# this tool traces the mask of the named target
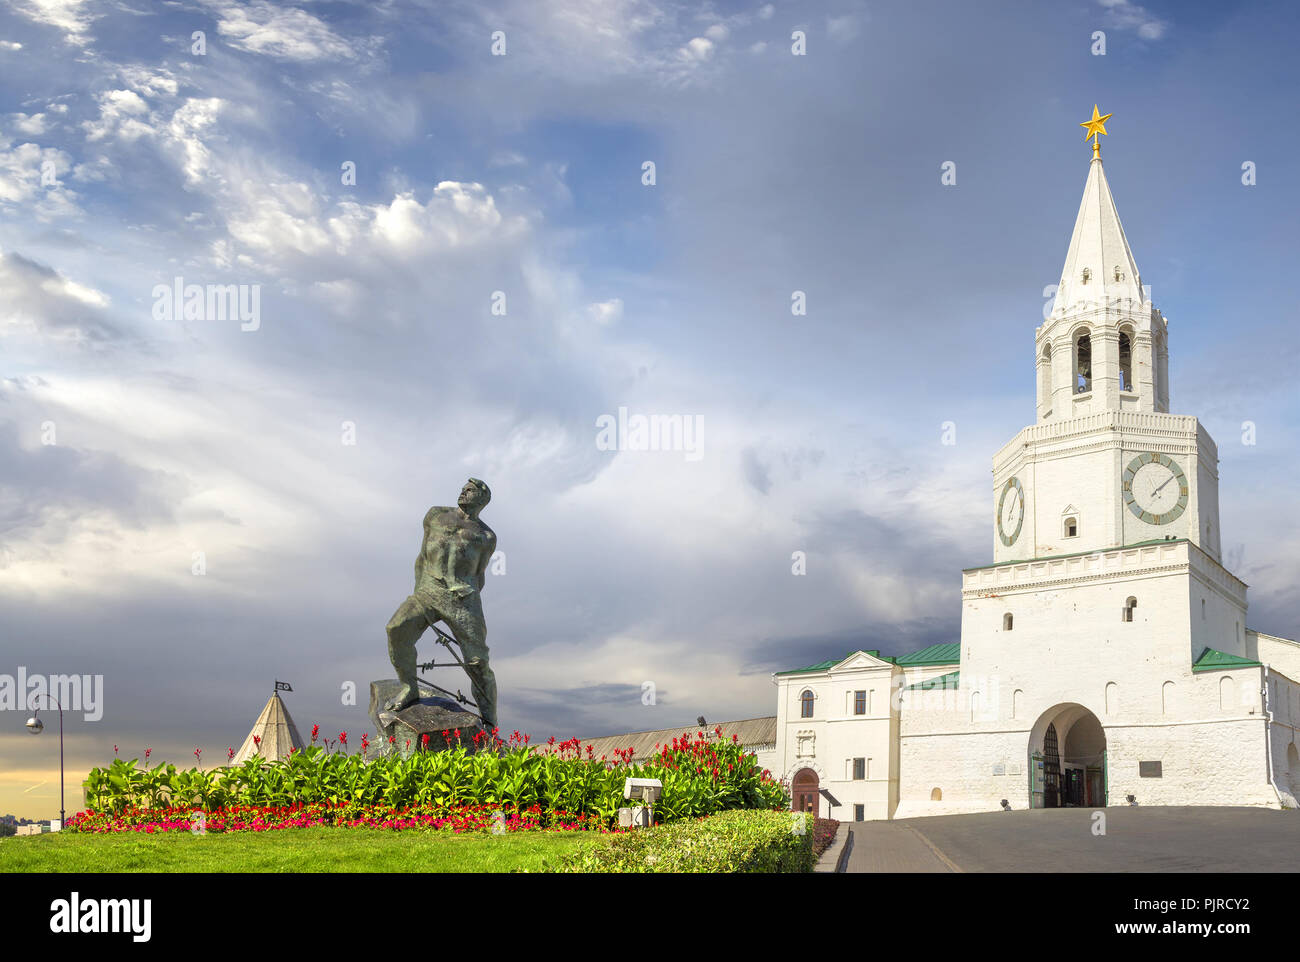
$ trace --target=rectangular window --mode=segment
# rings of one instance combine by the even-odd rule
[[[866,758],[855,758],[853,761],[853,780],[862,780],[866,778]]]
[[[1145,778],[1162,778],[1162,761],[1139,761],[1139,776]]]
[[[865,814],[864,805],[860,804],[854,804],[854,821],[860,822],[865,820]]]
[[[853,710],[855,715],[865,715],[867,712],[867,692],[864,690],[858,690],[854,692],[854,708]]]

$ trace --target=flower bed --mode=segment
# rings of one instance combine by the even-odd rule
[[[462,745],[447,751],[411,751],[409,743],[377,758],[371,756],[368,736],[362,735],[360,752],[348,753],[346,733],[323,745],[315,744],[319,729],[313,729],[313,745],[278,762],[255,757],[236,767],[204,770],[161,763],[137,768],[137,761],[117,759],[109,767],[92,770],[84,785],[89,812],[69,820],[69,827],[91,832],[122,821],[126,831],[137,818],[153,822],[156,831],[189,830],[197,810],[216,817],[219,824],[255,830],[304,824],[341,824],[336,809],[349,806],[371,814],[361,816],[363,826],[385,821],[376,812],[390,812],[389,822],[443,817],[472,810],[536,813],[544,826],[593,823],[609,828],[624,802],[622,790],[625,777],[658,778],[664,790],[655,807],[656,819],[667,822],[735,809],[782,809],[789,803],[783,787],[739,745],[701,732],[676,738],[645,763],[632,763],[630,749],[601,757],[575,739],[532,747],[517,731],[507,741]]]
[[[206,811],[200,808],[128,809],[119,814],[80,812],[68,820],[65,831],[98,834],[141,832],[148,834],[171,832],[219,833],[241,831],[270,831],[321,826],[349,828],[449,830],[455,832],[513,832],[535,830],[604,831],[604,823],[591,816],[560,811],[547,813],[536,807],[519,813],[481,805],[466,805],[458,807],[414,806],[401,809],[346,803],[312,803],[282,807],[237,806]]]
[[[840,824],[839,820],[819,817],[815,817],[813,848],[814,855],[819,856],[832,844]]]

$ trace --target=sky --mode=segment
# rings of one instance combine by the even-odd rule
[[[102,716],[66,715],[68,810],[78,809],[84,772],[114,756],[218,763],[240,745],[278,678],[300,731],[362,734],[370,680],[391,677],[383,626],[409,591],[426,508],[451,503],[468,475],[487,480],[501,555],[482,592],[503,726],[545,741],[773,714],[772,672],[867,648],[895,655],[960,637],[960,569],[992,561],[991,455],[1034,418],[1034,330],[1061,269],[1091,156],[1079,125],[1095,104],[1113,114],[1103,148],[1109,182],[1144,281],[1170,323],[1171,411],[1198,416],[1219,444],[1224,559],[1250,585],[1251,627],[1288,637],[1300,635],[1300,517],[1292,509],[1297,469],[1297,135],[1294,117],[1300,11],[1292,2],[673,2],[669,0],[442,0],[438,3],[14,0],[0,4],[0,672],[102,675]],[[33,740],[19,711],[0,711],[0,813],[49,818],[58,808],[56,718]],[[697,430],[689,450],[609,449],[597,426],[623,415],[680,415]],[[237,285],[249,314],[174,316],[163,294],[176,280],[205,288]]]

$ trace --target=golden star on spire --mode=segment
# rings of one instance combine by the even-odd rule
[[[1093,139],[1093,151],[1094,157],[1100,156],[1099,135],[1108,135],[1104,124],[1113,114],[1100,115],[1098,107],[1095,103],[1091,119],[1080,124],[1086,128],[1085,140]]]

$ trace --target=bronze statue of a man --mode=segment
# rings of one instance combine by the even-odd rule
[[[416,672],[416,644],[425,630],[440,620],[447,624],[461,649],[474,700],[487,730],[497,727],[495,678],[490,668],[484,616],[480,598],[487,567],[496,547],[496,534],[477,517],[490,500],[491,493],[485,482],[471,477],[460,491],[457,507],[431,507],[425,516],[423,542],[415,564],[415,590],[399,607],[387,624],[389,656],[403,688],[384,707],[395,712],[419,700]]]

